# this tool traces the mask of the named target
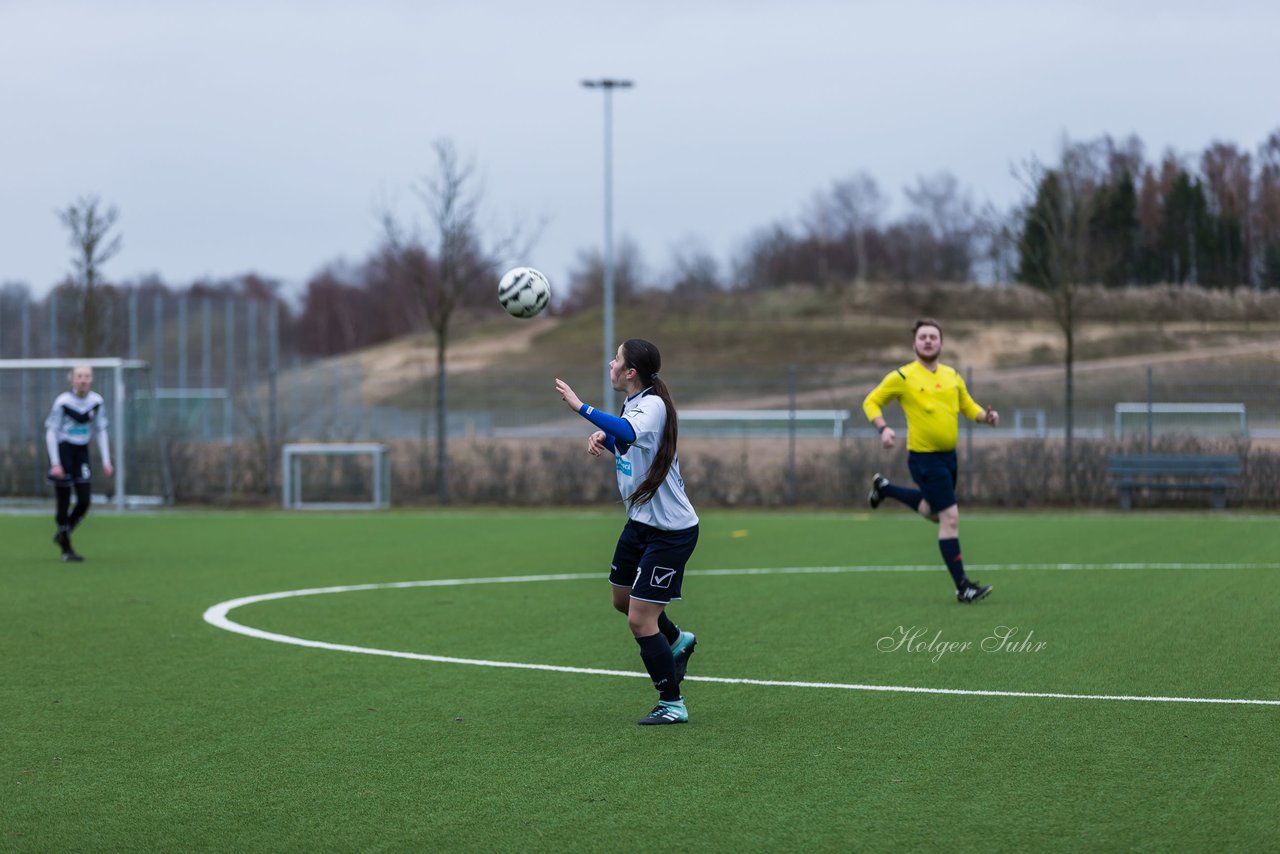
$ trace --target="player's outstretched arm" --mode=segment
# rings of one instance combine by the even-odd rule
[[[626,419],[603,412],[583,403],[565,382],[557,378],[555,384],[558,392],[568,405],[614,440],[630,444],[636,441],[635,429]]]
[[[570,385],[557,377],[555,380],[555,388],[557,392],[570,408],[576,412],[580,411],[583,403],[573,390]]]

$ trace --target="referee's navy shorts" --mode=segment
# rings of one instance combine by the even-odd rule
[[[664,604],[681,599],[681,587],[686,565],[696,546],[699,530],[697,525],[684,530],[666,531],[629,519],[619,538],[612,561],[609,582],[616,587],[631,588],[630,597],[641,601]]]
[[[923,493],[932,513],[936,514],[957,504],[955,492],[958,475],[957,453],[953,450],[948,452],[908,452],[908,465],[911,476]]]

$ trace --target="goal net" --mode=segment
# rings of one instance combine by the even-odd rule
[[[846,410],[787,409],[767,410],[707,410],[689,409],[678,412],[681,431],[684,435],[737,435],[759,437],[772,437],[792,435],[840,438],[844,436],[850,413]]]
[[[104,397],[114,475],[110,479],[103,474],[95,445],[93,450],[94,490],[119,509],[138,506],[151,506],[171,501],[172,492],[162,432],[153,418],[139,411],[139,401],[152,390],[148,364],[143,361],[113,358],[49,359],[0,359],[0,451],[0,501],[11,503],[52,499],[47,477],[49,466],[44,424],[56,396],[69,389],[68,374],[73,367],[86,364],[94,369],[94,390]]]
[[[233,438],[233,410],[231,397],[226,388],[156,388],[139,390],[134,400],[134,415],[141,423],[155,424],[162,434],[170,439],[184,439],[208,441],[219,440],[229,444]]]
[[[390,473],[387,446],[376,443],[289,443],[282,447],[282,485],[283,506],[287,509],[336,509],[349,510],[382,509],[390,506]]]

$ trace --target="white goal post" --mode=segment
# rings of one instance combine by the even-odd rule
[[[283,505],[285,509],[305,510],[309,509],[346,510],[384,509],[390,507],[390,473],[387,446],[379,443],[289,443],[282,446],[282,489]],[[302,494],[302,459],[309,456],[369,456],[372,487],[372,497],[366,502],[305,501]]]
[[[128,490],[131,461],[126,442],[133,425],[129,424],[127,403],[145,392],[142,382],[130,383],[130,372],[141,371],[149,387],[149,365],[146,361],[117,358],[21,358],[17,359],[0,359],[0,378],[7,372],[25,372],[20,403],[15,405],[11,400],[5,402],[9,412],[22,408],[21,419],[38,421],[38,455],[46,457],[43,425],[52,397],[47,400],[31,400],[31,371],[39,378],[41,371],[47,379],[50,370],[58,372],[52,383],[58,393],[70,387],[65,374],[76,366],[86,365],[96,370],[95,388],[105,399],[110,410],[108,428],[114,472],[114,493],[111,501],[120,511],[130,506],[153,506],[169,500],[168,472],[162,472],[165,495],[130,495]],[[109,373],[109,383],[102,382],[102,373]]]

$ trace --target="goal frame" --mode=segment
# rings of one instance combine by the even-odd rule
[[[282,503],[285,510],[375,510],[390,508],[390,477],[388,447],[383,443],[287,443],[282,446]],[[358,456],[369,455],[371,459],[372,487],[372,496],[369,502],[304,502],[301,492],[301,458],[305,456]]]
[[[1246,404],[1242,403],[1206,402],[1198,403],[1186,402],[1117,402],[1114,407],[1114,434],[1117,439],[1124,438],[1124,415],[1137,416],[1148,415],[1150,425],[1151,419],[1158,415],[1220,415],[1238,419],[1238,435],[1249,436]]]

